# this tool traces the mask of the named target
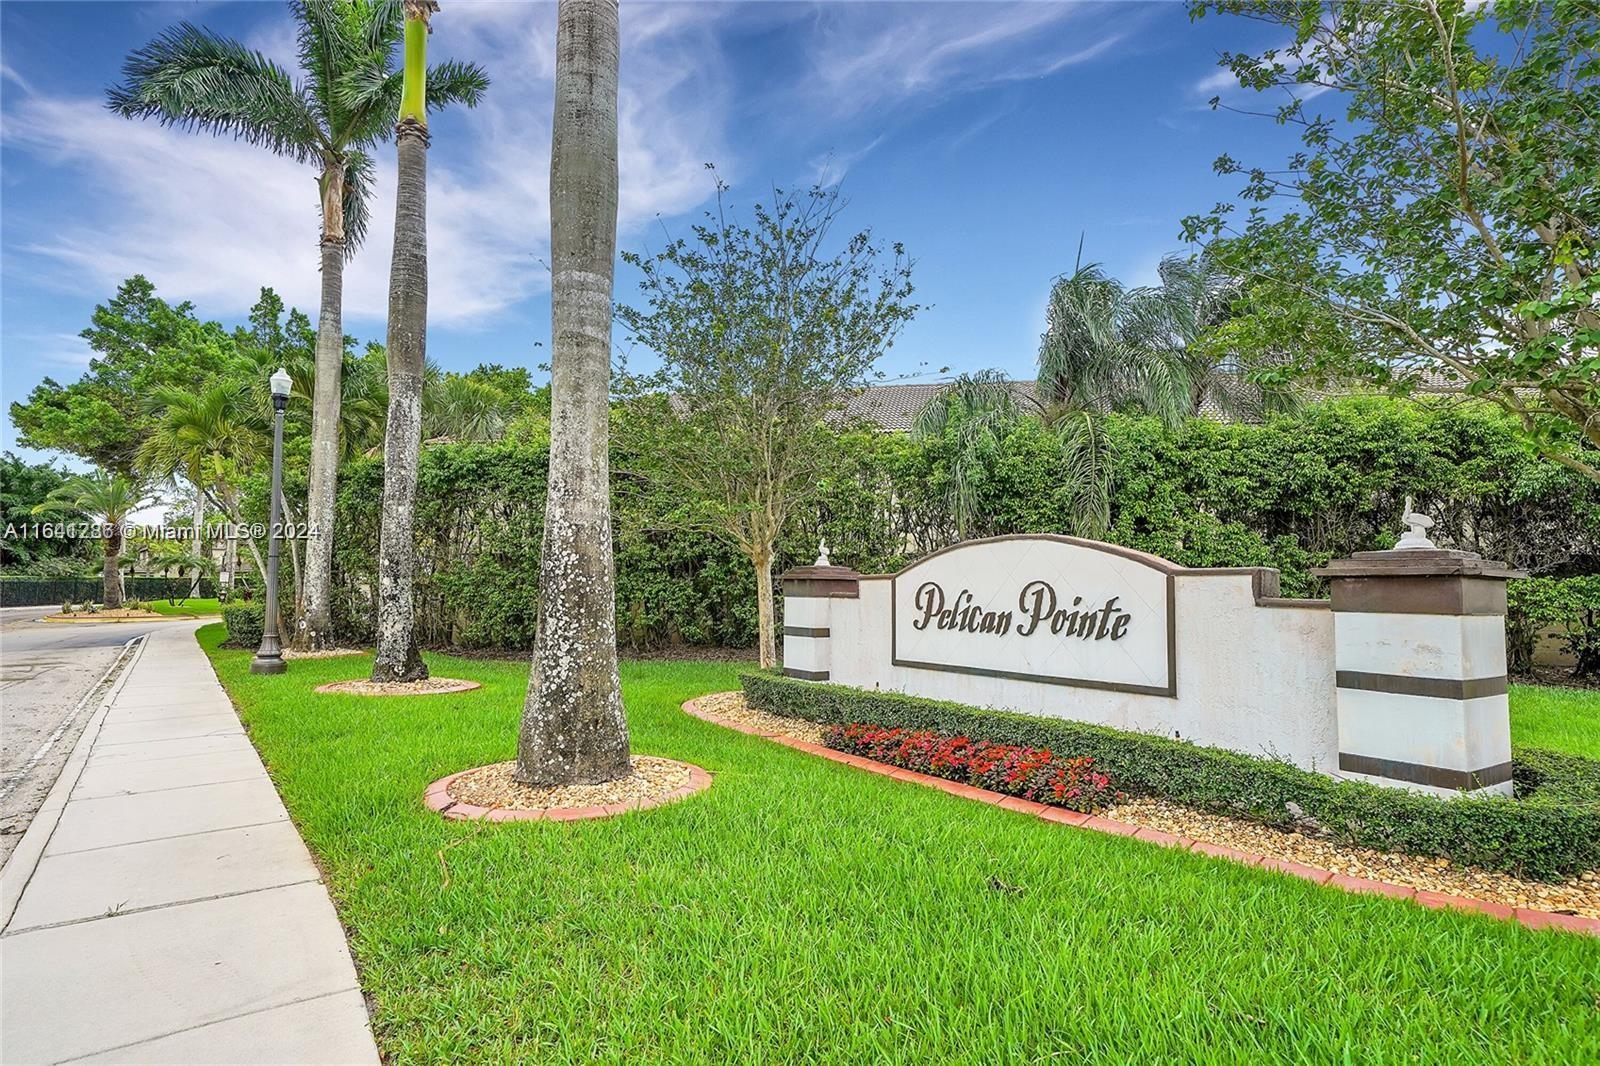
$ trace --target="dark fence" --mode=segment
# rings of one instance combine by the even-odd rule
[[[103,584],[100,578],[45,578],[21,576],[8,577],[0,576],[0,606],[58,606],[67,602],[101,601],[103,597]],[[124,578],[124,595],[127,600],[183,599],[192,596],[207,598],[216,596],[215,582],[208,578],[202,578],[196,590],[192,578],[137,576]]]

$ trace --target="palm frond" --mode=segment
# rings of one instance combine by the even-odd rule
[[[449,60],[429,68],[426,77],[427,109],[433,113],[453,104],[460,104],[470,108],[476,107],[489,87],[489,79],[482,67],[475,63]]]
[[[369,209],[375,186],[375,165],[372,157],[360,150],[352,150],[347,154],[344,181],[344,196],[343,200],[345,235],[345,256],[348,261],[363,242],[370,224],[370,214]]]
[[[184,21],[129,55],[123,67],[124,83],[109,90],[106,103],[113,112],[129,118],[155,118],[164,125],[231,135],[301,162],[313,161],[325,140],[307,95],[279,65],[241,44]]]

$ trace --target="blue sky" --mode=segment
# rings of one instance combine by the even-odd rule
[[[1293,146],[1271,122],[1209,110],[1211,96],[1240,91],[1216,65],[1218,53],[1274,45],[1253,22],[1212,17],[1193,24],[1181,3],[623,3],[620,245],[642,251],[685,229],[713,197],[712,162],[739,204],[780,186],[841,181],[849,204],[841,224],[903,242],[917,261],[918,299],[927,305],[882,364],[890,376],[919,380],[988,367],[1030,375],[1050,279],[1072,267],[1079,248],[1128,283],[1150,282],[1162,254],[1180,249],[1179,219],[1232,195],[1240,179],[1217,179],[1209,165],[1224,150],[1246,161],[1279,162]],[[45,376],[74,380],[91,354],[76,334],[123,277],[143,271],[168,300],[191,299],[204,317],[239,322],[264,283],[315,315],[317,211],[312,172],[245,144],[113,118],[101,104],[126,52],[183,18],[235,36],[292,66],[292,26],[282,3],[6,3],[0,7],[0,387],[7,408]],[[430,165],[430,359],[455,370],[486,361],[534,366],[548,359],[547,182],[555,4],[445,0],[430,52],[483,63],[493,82],[484,106],[434,119]],[[393,147],[383,148],[373,234],[347,270],[345,329],[362,339],[382,339],[392,218]],[[634,298],[636,277],[619,271],[617,298]],[[15,431],[6,417],[0,445],[15,449]]]

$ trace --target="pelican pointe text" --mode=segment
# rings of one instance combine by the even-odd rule
[[[1085,604],[1083,596],[1073,596],[1069,604],[1047,580],[1032,580],[1022,587],[1014,609],[993,609],[979,602],[971,591],[963,587],[951,598],[940,583],[928,579],[917,588],[913,603],[918,616],[910,622],[916,631],[937,630],[1003,636],[1014,634],[1025,638],[1046,629],[1053,635],[1075,636],[1085,640],[1121,640],[1127,633],[1133,616],[1118,606],[1119,596],[1111,596],[1100,602]]]

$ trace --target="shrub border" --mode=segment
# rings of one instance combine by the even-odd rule
[[[695,718],[894,780],[926,786],[959,797],[993,805],[1012,812],[1033,816],[1049,823],[1124,837],[1302,878],[1317,885],[1408,900],[1428,909],[1453,909],[1516,922],[1533,929],[1548,928],[1600,936],[1600,919],[1530,909],[1339,874],[1312,866],[1204,842],[1098,815],[1089,815],[882,763],[715,715],[700,708],[698,698],[683,702],[681,709]]]
[[[1284,762],[1170,738],[1060,718],[986,709],[900,693],[794,680],[761,671],[740,676],[751,707],[828,725],[858,723],[920,729],[1089,756],[1128,794],[1153,796],[1203,811],[1248,819],[1272,827],[1323,832],[1338,840],[1378,850],[1438,857],[1536,879],[1552,880],[1600,867],[1600,761],[1530,749],[1515,752],[1514,778],[1523,799],[1465,797],[1449,799],[1331,777]]]

